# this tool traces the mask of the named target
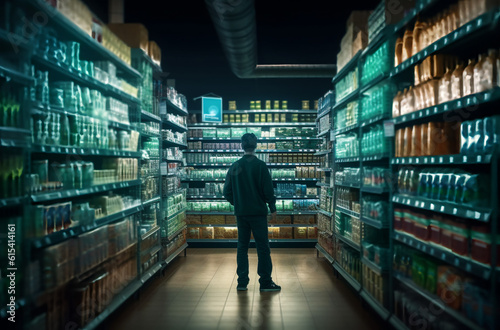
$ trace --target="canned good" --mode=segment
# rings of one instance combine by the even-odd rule
[[[287,101],[285,100],[283,100],[282,103],[282,109],[284,110],[288,109],[287,105]]]
[[[236,101],[229,101],[229,110],[236,110]]]
[[[258,100],[256,101],[255,102],[255,109],[260,110],[261,108],[261,102],[262,101]]]
[[[302,110],[309,110],[310,104],[309,105],[309,100],[303,100],[302,103]]]
[[[280,109],[280,102],[279,100],[275,100],[274,103],[274,109]]]
[[[250,110],[255,110],[255,101],[250,101]]]

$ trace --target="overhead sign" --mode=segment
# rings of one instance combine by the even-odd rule
[[[222,123],[222,98],[208,97],[202,97],[202,122]]]

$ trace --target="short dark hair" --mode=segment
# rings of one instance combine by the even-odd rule
[[[253,152],[257,147],[257,137],[252,133],[247,133],[242,136],[241,141],[242,148],[247,152]]]

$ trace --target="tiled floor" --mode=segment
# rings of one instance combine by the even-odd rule
[[[362,308],[361,302],[342,279],[336,279],[332,268],[323,257],[316,258],[316,249],[272,249],[273,271],[273,280],[283,287],[281,293],[260,293],[257,273],[257,258],[254,248],[250,250],[250,283],[248,292],[236,292],[236,249],[188,249],[186,257],[181,256],[167,268],[165,275],[156,280],[141,293],[140,299],[131,301],[113,315],[105,325],[105,329],[197,329],[301,329],[382,329],[383,325],[377,317]]]

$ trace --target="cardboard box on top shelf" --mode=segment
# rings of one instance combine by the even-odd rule
[[[367,47],[368,43],[368,35],[362,31],[359,31],[352,45],[352,55],[353,57],[360,51]]]
[[[140,48],[147,54],[149,54],[149,35],[148,31],[144,25],[139,23],[112,23],[107,25],[108,28],[121,39],[131,48]]]
[[[148,49],[148,54],[152,61],[159,66],[161,66],[161,50],[157,43],[154,41],[150,40],[149,42]]]

